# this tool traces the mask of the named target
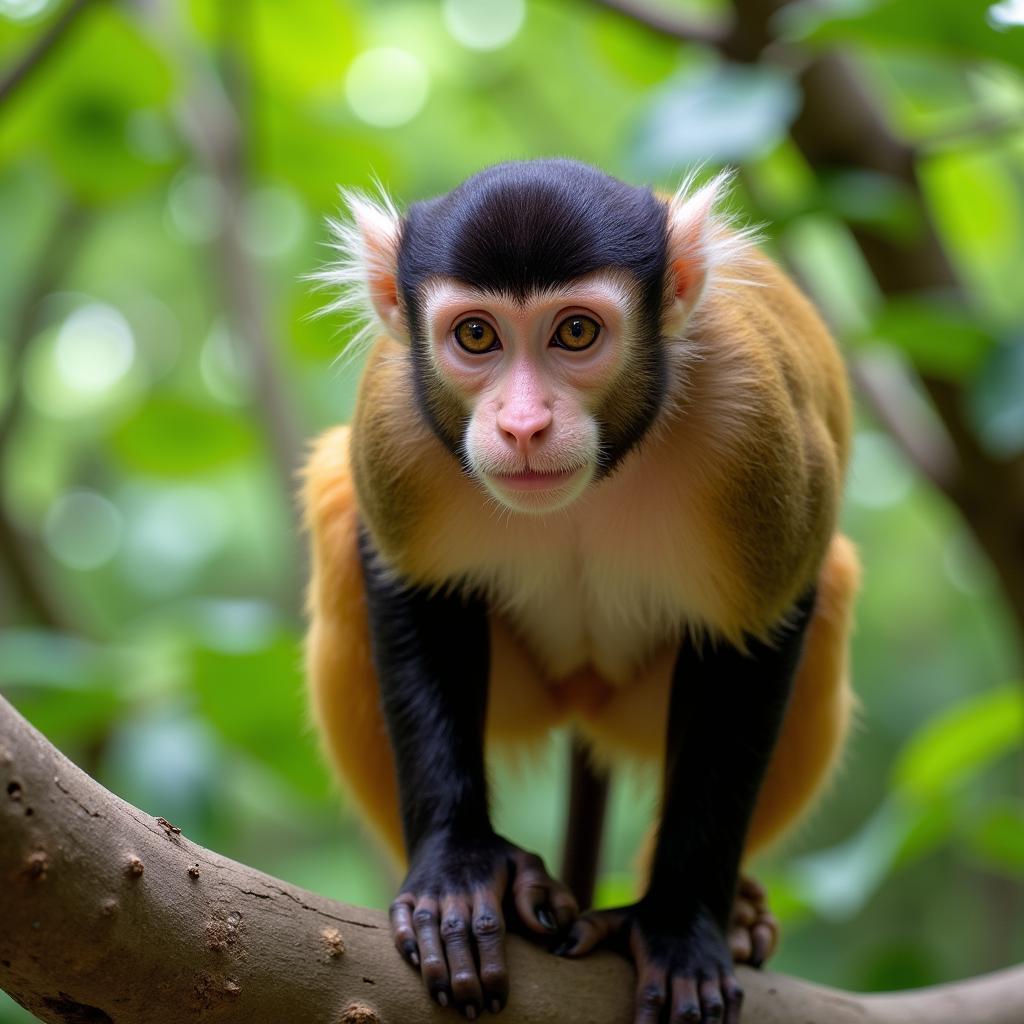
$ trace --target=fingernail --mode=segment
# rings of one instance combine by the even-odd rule
[[[492,1014],[496,1014],[500,1012],[502,1008],[500,1000],[494,998],[490,1005],[490,1010]]]
[[[439,991],[437,995],[437,1002],[443,1007],[447,1007],[449,1002],[447,994],[443,991]]]
[[[553,951],[554,955],[561,956],[567,955],[575,946],[575,942],[568,941],[560,943]]]
[[[464,1012],[467,1019],[472,1021],[476,1019],[477,1013],[475,1007],[472,1005],[467,1005]]]
[[[409,955],[410,960],[413,965],[418,968],[420,965],[420,960],[419,956],[417,952],[413,951]]]
[[[551,912],[545,907],[538,907],[535,911],[538,920],[544,927],[550,931],[556,931],[558,926],[556,921]]]

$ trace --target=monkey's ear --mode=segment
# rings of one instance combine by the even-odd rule
[[[751,242],[751,232],[732,228],[727,217],[720,214],[716,209],[733,176],[733,171],[724,171],[699,188],[694,188],[694,175],[689,176],[668,203],[667,273],[666,288],[666,330],[681,329],[711,283],[717,269],[741,256]]]
[[[401,234],[401,215],[382,187],[377,198],[362,193],[343,190],[342,195],[348,218],[328,221],[333,235],[332,245],[338,258],[315,277],[327,285],[338,288],[341,292],[326,310],[349,312],[361,322],[359,334],[374,334],[380,327],[397,340],[407,339],[407,327],[398,288],[397,265]]]

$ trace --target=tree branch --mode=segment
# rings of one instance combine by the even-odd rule
[[[296,1019],[308,1024],[423,1024],[457,1020],[430,1003],[416,975],[394,951],[384,913],[332,902],[192,844],[169,822],[152,817],[113,796],[65,758],[0,697],[0,943],[0,987],[44,1022],[103,1024],[173,1024],[209,1016],[224,1024],[275,1024]],[[1018,1024],[1024,1017],[1024,966],[961,983],[914,992],[865,996],[831,990],[792,978],[741,968],[748,1024],[787,1024],[795,1020],[827,1021],[831,1024],[963,1024]],[[549,1021],[614,1024],[630,1019],[634,980],[627,962],[607,952],[575,962],[555,957],[515,936],[507,944],[514,993],[502,1019],[508,1024]]]
[[[247,181],[245,130],[240,114],[245,98],[238,68],[229,76],[219,76],[204,54],[194,49],[183,29],[176,3],[164,2],[140,13],[153,35],[177,59],[190,86],[175,110],[181,133],[199,163],[219,185],[221,223],[212,244],[221,303],[231,326],[235,351],[249,373],[252,386],[251,411],[262,432],[292,529],[287,578],[282,583],[282,603],[297,618],[301,617],[303,583],[306,576],[306,550],[299,542],[303,526],[295,497],[304,448],[296,400],[291,392],[272,326],[265,282],[244,242]],[[246,24],[242,11],[228,5],[227,11],[218,10],[225,22],[224,35],[229,38]]]
[[[904,372],[890,360],[869,356],[860,356],[849,359],[850,373],[860,397],[914,468],[941,492],[949,494],[957,481],[959,465],[954,447],[924,400],[914,390]]]
[[[71,0],[17,63],[0,77],[0,106],[7,102],[30,77],[41,68],[47,59],[54,53],[86,8],[94,4],[98,0]]]
[[[0,409],[0,467],[4,463],[24,406],[22,383],[24,363],[30,344],[38,328],[41,303],[62,280],[84,234],[89,219],[84,209],[76,204],[69,204],[58,214],[27,281],[15,310],[9,339],[7,373],[11,383],[10,395]],[[0,559],[18,596],[41,625],[68,632],[75,632],[75,617],[49,580],[34,545],[17,528],[0,496]]]

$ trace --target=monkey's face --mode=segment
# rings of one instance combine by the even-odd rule
[[[429,370],[424,376],[428,403],[444,429],[461,430],[459,445],[468,469],[501,505],[518,512],[545,513],[565,506],[574,501],[601,472],[601,445],[607,434],[606,411],[631,359],[638,340],[631,321],[632,293],[626,275],[603,272],[554,288],[530,293],[521,299],[474,288],[452,280],[434,282],[426,289],[422,306]]]

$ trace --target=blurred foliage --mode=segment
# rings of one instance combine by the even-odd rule
[[[351,413],[357,368],[340,361],[350,329],[310,315],[323,301],[302,278],[326,259],[324,217],[335,212],[338,185],[369,188],[377,178],[403,202],[444,191],[477,168],[501,159],[565,153],[670,190],[693,162],[740,164],[736,212],[763,225],[767,245],[802,274],[852,353],[869,353],[961,383],[982,443],[1004,457],[1024,449],[1024,6],[1017,0],[869,0],[787,8],[783,31],[795,45],[849,49],[895,130],[920,147],[919,171],[932,214],[970,294],[968,310],[939,295],[885,302],[866,271],[846,225],[868,224],[900,239],[919,230],[917,209],[897,184],[861,172],[815,177],[786,137],[798,103],[792,70],[724,66],[703,47],[678,44],[595,4],[510,0],[290,0],[170,0],[157,4],[94,4],[0,110],[0,482],[3,513],[18,540],[1,553],[0,689],[64,751],[119,795],[182,826],[194,840],[331,897],[385,906],[395,880],[332,788],[307,721],[302,683],[293,496],[282,415],[305,437]],[[850,988],[896,988],[979,972],[1024,957],[1021,634],[968,530],[865,414],[859,424],[844,521],[867,565],[854,656],[862,719],[832,794],[787,850],[760,865],[785,925],[779,969]],[[565,790],[565,736],[531,763],[503,763],[495,778],[499,826],[557,863]],[[616,783],[600,894],[609,903],[633,891],[632,865],[655,803],[652,779],[624,770]],[[0,66],[13,67],[59,11],[52,0],[0,0]],[[230,287],[222,242],[233,231],[252,289],[243,309]],[[233,178],[200,142],[231,147],[236,117],[240,175]],[[253,316],[271,339],[271,398],[253,339]],[[725,6],[709,1],[663,6],[710,18]],[[43,606],[17,581],[15,560],[43,592]],[[23,1020],[17,1007],[0,1001],[0,1022]]]

